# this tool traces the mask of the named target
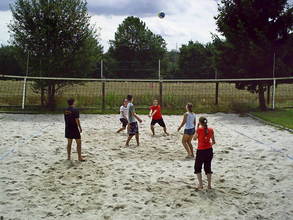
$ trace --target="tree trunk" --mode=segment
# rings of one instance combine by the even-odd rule
[[[55,83],[51,83],[53,84],[49,84],[48,89],[48,101],[47,106],[49,110],[55,110],[56,105],[55,100]]]
[[[261,84],[257,87],[259,87],[258,93],[259,97],[259,107],[262,111],[266,111],[267,109],[265,99],[265,90],[263,85]]]

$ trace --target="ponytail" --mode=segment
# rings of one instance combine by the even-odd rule
[[[205,131],[205,134],[208,135],[208,131],[209,133],[208,128],[207,122],[208,123],[207,119],[204,117],[200,117],[199,120],[200,124],[204,127]]]

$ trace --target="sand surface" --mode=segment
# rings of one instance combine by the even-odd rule
[[[129,148],[124,147],[126,134],[115,134],[115,130],[120,126],[117,115],[81,115],[81,121],[84,132],[82,136],[83,142],[83,153],[87,155],[88,162],[82,163],[78,162],[74,144],[71,162],[66,160],[66,141],[64,137],[63,115],[16,115],[0,114],[0,215],[7,219],[155,219],[293,219],[293,135],[288,132],[257,122],[250,118],[231,114],[219,114],[208,115],[209,125],[215,129],[217,143],[214,148],[214,159],[212,163],[213,174],[213,190],[195,191],[196,179],[193,170],[194,160],[183,160],[186,154],[181,144],[181,134],[176,131],[182,116],[165,116],[164,118],[171,136],[164,136],[160,128],[156,126],[157,136],[152,137],[149,128],[150,120],[145,116],[141,116],[144,121],[140,126],[141,136],[141,146],[137,148],[133,139]]]

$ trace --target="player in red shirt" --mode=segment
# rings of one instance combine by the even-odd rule
[[[161,110],[160,104],[159,106],[158,104],[158,100],[154,100],[152,106],[150,106],[150,110],[149,117],[152,118],[151,124],[150,127],[153,134],[154,136],[155,134],[154,126],[157,122],[164,130],[164,132],[166,135],[170,135],[167,132],[166,126],[162,117]]]
[[[204,117],[200,117],[199,122],[197,127],[197,131],[194,137],[194,141],[198,139],[198,144],[194,168],[194,172],[197,176],[199,184],[197,189],[203,189],[202,175],[201,174],[202,166],[204,163],[204,169],[207,176],[208,184],[208,189],[211,189],[211,177],[212,173],[211,168],[211,163],[213,156],[213,150],[212,146],[213,144],[214,146],[215,142],[214,132],[212,128],[208,128],[207,121],[208,120]]]

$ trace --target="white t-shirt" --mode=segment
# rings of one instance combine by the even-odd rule
[[[128,111],[127,107],[124,107],[123,104],[120,108],[120,118],[126,118],[127,120],[127,115]]]

